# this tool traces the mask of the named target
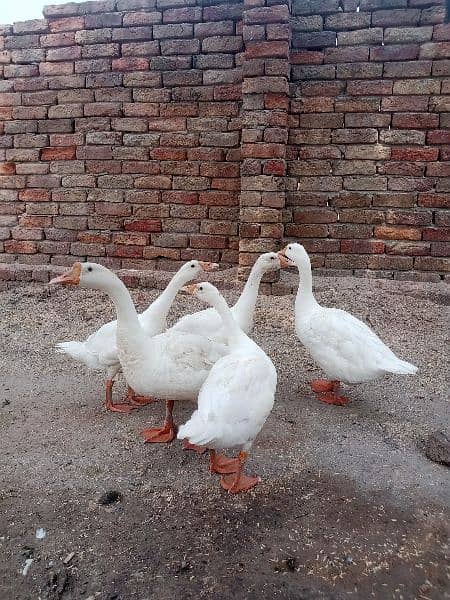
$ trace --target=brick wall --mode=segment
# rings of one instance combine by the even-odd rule
[[[225,5],[196,5],[195,0],[141,0],[106,0],[95,2],[44,7],[45,19],[18,23],[2,30],[1,116],[4,130],[0,171],[2,260],[65,266],[77,259],[100,261],[113,268],[164,268],[195,257],[233,265],[238,259],[240,108],[242,73],[242,4],[229,2]]]
[[[314,264],[321,272],[366,274],[409,279],[439,280],[449,271],[449,168],[450,26],[445,24],[445,5],[439,0],[293,0],[246,0],[219,4],[218,0],[105,0],[44,7],[44,19],[0,27],[0,262],[5,263],[0,278],[39,272],[35,265],[62,266],[77,260],[95,260],[114,268],[171,269],[191,257],[220,261],[224,267],[239,264],[244,275],[258,252],[277,249],[285,240],[300,239],[312,254]]]
[[[292,9],[291,98],[288,168],[289,180],[285,234],[291,238],[302,238],[304,244],[313,254],[315,265],[326,271],[363,274],[369,269],[371,274],[406,279],[438,279],[449,270],[450,196],[450,26],[445,24],[445,2],[429,0],[294,0]]]

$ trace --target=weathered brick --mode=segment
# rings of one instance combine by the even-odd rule
[[[426,113],[398,113],[393,115],[393,120],[392,122],[393,126],[401,129],[405,128],[418,129],[430,129],[438,126],[439,118],[438,114]]]
[[[207,37],[225,35],[234,35],[234,25],[233,21],[229,20],[223,20],[225,21],[196,23],[194,26],[194,36],[201,39]]]
[[[55,19],[50,20],[48,23],[48,28],[52,33],[56,33],[68,31],[75,31],[84,29],[84,17],[82,16],[77,17],[66,17]]]
[[[173,55],[194,54],[198,54],[200,51],[200,40],[196,39],[179,39],[175,40],[161,40],[160,45],[162,55]]]
[[[316,32],[310,32],[306,33],[304,32],[294,33],[292,37],[292,44],[294,48],[303,48],[307,49],[322,48],[329,46],[334,48],[336,41],[336,34],[331,31],[320,31]]]
[[[202,51],[208,53],[223,53],[232,52],[232,53],[240,51],[242,48],[242,41],[240,37],[234,36],[213,36],[202,39]]]
[[[11,50],[16,49],[20,49],[35,48],[39,47],[39,34],[29,34],[31,35],[9,36],[5,37],[5,48]]]
[[[383,40],[383,29],[378,27],[374,27],[369,29],[364,29],[352,31],[337,32],[337,40],[338,46],[344,46],[371,45],[382,44]]]
[[[424,27],[415,27],[393,28],[387,28],[384,33],[384,44],[396,43],[400,43],[423,42],[431,40],[433,31],[433,26],[426,26]]]
[[[77,46],[68,46],[61,48],[51,48],[47,50],[46,55],[46,61],[62,61],[75,60],[81,58],[81,47]]]
[[[122,44],[122,56],[156,56],[159,51],[159,43],[154,41],[149,42],[131,42]]]
[[[260,24],[286,22],[289,18],[289,10],[287,5],[277,5],[279,6],[262,7],[258,7],[246,10],[244,14],[244,23],[249,24],[255,24],[262,23]]]

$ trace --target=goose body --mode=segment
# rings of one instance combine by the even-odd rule
[[[227,341],[229,352],[215,363],[201,388],[198,398],[198,407],[186,424],[180,427],[178,434],[179,439],[188,439],[191,444],[206,446],[211,452],[211,467],[214,472],[230,473],[229,467],[236,473],[222,478],[222,487],[232,492],[245,491],[257,483],[259,479],[243,476],[242,469],[247,453],[255,438],[263,426],[273,406],[277,380],[276,370],[272,362],[265,352],[240,329],[225,301],[213,285],[206,283],[188,287],[195,288],[198,297],[211,303],[220,315],[227,333]],[[241,450],[237,460],[218,460],[214,451],[233,447]]]
[[[121,369],[121,366],[116,343],[117,319],[104,324],[84,341],[72,341],[57,343],[56,348],[58,352],[64,353],[93,370],[107,371],[107,387]],[[187,283],[204,271],[211,270],[217,266],[213,263],[209,263],[193,260],[183,265],[173,277],[165,289],[155,301],[142,313],[138,317],[143,332],[150,337],[160,334],[167,329],[167,316],[178,290]],[[127,406],[121,405],[112,405],[107,400],[107,408],[121,412],[128,412]],[[136,399],[133,393],[132,398]]]
[[[412,374],[416,372],[417,368],[409,363],[399,359],[381,339],[364,323],[347,312],[342,310],[318,306],[316,310],[311,311],[306,319],[301,314],[295,324],[297,336],[310,353],[315,362],[324,370],[329,379],[342,381],[348,383],[358,383],[371,381],[380,377],[387,373]]]
[[[231,310],[234,319],[241,330],[248,334],[252,331],[254,322],[254,314],[259,288],[263,275],[268,271],[280,268],[280,260],[276,253],[272,252],[260,255],[254,264],[240,297]],[[173,331],[195,333],[215,340],[222,343],[226,343],[227,335],[222,319],[214,308],[211,307],[192,314],[187,315],[181,318],[169,331]]]
[[[415,374],[417,367],[398,358],[394,353],[365,323],[343,310],[324,307],[317,303],[312,292],[312,277],[310,259],[302,245],[294,243],[288,245],[280,254],[287,258],[291,265],[297,265],[300,279],[295,305],[295,330],[298,337],[320,368],[326,373],[328,381],[319,380],[311,384],[314,391],[319,392],[319,399],[327,403],[345,404],[348,400],[337,395],[340,382],[357,383],[372,381],[388,373],[403,374]]]

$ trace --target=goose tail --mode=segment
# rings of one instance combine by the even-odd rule
[[[97,362],[94,355],[88,350],[83,342],[73,341],[69,341],[67,342],[63,342],[56,344],[56,352],[66,354],[75,360],[82,363],[91,368],[95,368]]]
[[[189,420],[183,425],[179,427],[177,438],[181,440],[188,439],[190,443],[200,445],[205,445],[212,440],[212,436],[209,434],[207,425],[201,417],[199,416],[198,411],[195,411]]]
[[[396,361],[392,361],[386,366],[386,370],[391,373],[398,374],[405,374],[403,375],[411,374],[415,374],[419,368],[414,365],[406,361],[398,359]]]

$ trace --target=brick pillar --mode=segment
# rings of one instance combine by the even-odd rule
[[[242,109],[240,222],[239,238],[239,274],[245,276],[259,253],[278,250],[283,233],[282,213],[285,204],[286,148],[288,137],[289,80],[289,0],[244,0],[243,27],[243,36],[245,47],[243,66]]]

